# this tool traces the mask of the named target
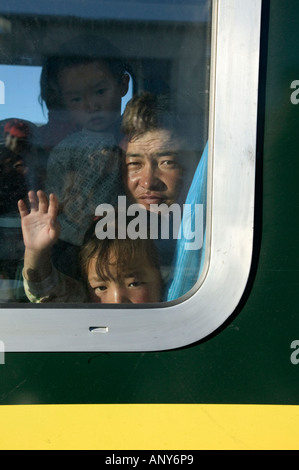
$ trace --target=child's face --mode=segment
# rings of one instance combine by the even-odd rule
[[[128,90],[128,76],[126,75],[122,78],[120,82],[114,77],[105,63],[99,62],[84,64],[66,68],[61,73],[59,79],[59,83],[63,102],[65,107],[69,112],[71,117],[80,127],[96,132],[100,132],[109,130],[120,116],[121,110],[121,100]]]
[[[100,278],[96,271],[96,260],[94,257],[90,262],[88,268],[88,279],[91,302],[98,303],[117,304],[132,303],[136,304],[143,303],[151,303],[161,301],[161,279],[160,272],[145,259],[142,264],[138,261],[132,262],[130,266],[127,266],[126,272],[118,272],[115,256],[111,255],[109,262],[109,273],[106,280]]]

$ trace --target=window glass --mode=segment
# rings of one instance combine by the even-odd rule
[[[77,0],[43,1],[13,0],[0,7],[0,303],[6,303],[60,305],[137,304],[152,305],[175,300],[189,292],[199,279],[204,263],[207,192],[207,143],[208,139],[212,1],[206,0],[139,0],[113,1]]]

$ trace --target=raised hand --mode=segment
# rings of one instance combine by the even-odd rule
[[[30,191],[28,195],[30,207],[30,212],[28,209],[24,201],[19,201],[18,206],[21,219],[22,228],[24,243],[27,250],[39,252],[51,249],[51,248],[59,238],[60,230],[60,226],[57,220],[59,205],[56,195],[52,194],[50,195],[49,200],[43,191],[38,191],[36,194],[34,191]]]

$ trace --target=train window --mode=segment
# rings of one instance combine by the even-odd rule
[[[154,5],[149,0],[41,1],[13,0],[0,6],[0,301],[0,339],[8,351],[144,351],[177,348],[202,339],[217,329],[231,315],[242,295],[248,278],[252,256],[257,108],[261,0],[172,0],[157,0]]]

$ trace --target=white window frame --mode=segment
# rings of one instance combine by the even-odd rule
[[[212,62],[210,96],[209,159],[206,257],[203,275],[191,294],[175,302],[152,307],[135,305],[131,308],[119,306],[106,308],[58,308],[26,305],[18,308],[8,306],[0,310],[0,339],[5,345],[6,352],[139,351],[167,350],[186,346],[205,338],[221,326],[235,310],[244,292],[250,271],[253,246],[256,141],[261,12],[261,0],[215,0],[213,4],[212,45]]]

